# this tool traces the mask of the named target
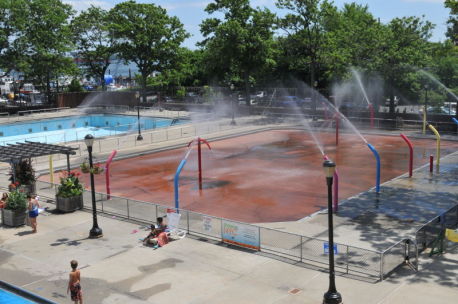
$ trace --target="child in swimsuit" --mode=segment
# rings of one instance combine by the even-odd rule
[[[70,290],[71,296],[71,300],[76,304],[81,304],[83,303],[82,296],[82,292],[80,282],[80,270],[77,270],[78,263],[75,259],[71,261],[71,266],[72,270],[70,273],[69,277],[69,281],[67,291],[67,295]]]
[[[30,219],[31,225],[34,233],[38,232],[37,231],[37,218],[39,213],[38,208],[39,208],[39,204],[35,197],[37,196],[28,194],[27,197],[28,201],[29,199],[29,203],[28,210],[29,210],[28,215]]]

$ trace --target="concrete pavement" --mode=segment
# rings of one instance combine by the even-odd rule
[[[328,285],[327,273],[286,262],[218,243],[206,242],[189,237],[173,241],[164,247],[157,249],[143,246],[139,240],[147,234],[147,228],[110,217],[97,217],[105,235],[99,239],[87,239],[92,223],[92,214],[82,211],[66,214],[47,212],[39,217],[38,234],[30,234],[30,227],[10,228],[0,227],[0,267],[1,279],[24,288],[59,303],[70,303],[66,290],[70,260],[77,259],[82,272],[82,284],[86,303],[276,303],[320,303]],[[458,296],[458,283],[456,279],[458,272],[458,245],[450,245],[444,255],[430,258],[425,255],[421,257],[420,272],[416,273],[406,266],[382,282],[366,282],[340,276],[336,277],[337,289],[342,295],[345,303],[363,304],[378,303],[423,303],[454,302]]]

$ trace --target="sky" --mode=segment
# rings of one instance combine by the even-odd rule
[[[431,40],[436,42],[445,40],[445,34],[447,27],[446,22],[449,15],[449,10],[444,7],[444,0],[342,0],[333,0],[334,4],[340,8],[345,3],[355,2],[359,4],[368,5],[370,12],[383,23],[387,23],[395,17],[416,16],[420,17],[424,15],[425,19],[435,24],[435,28]],[[206,0],[137,0],[138,3],[153,3],[166,9],[169,15],[177,16],[184,25],[185,29],[192,35],[184,42],[184,46],[195,50],[195,44],[203,39],[200,30],[199,24],[206,18],[211,17],[204,12],[204,8],[212,1]],[[92,5],[101,7],[108,10],[118,3],[125,1],[121,0],[63,0],[63,2],[70,4],[78,11],[84,10]],[[252,6],[266,7],[280,15],[285,14],[275,7],[275,0],[251,0]]]

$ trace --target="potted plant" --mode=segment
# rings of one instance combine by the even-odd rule
[[[100,165],[98,164],[97,164],[93,165],[93,166],[92,170],[91,170],[93,174],[100,174],[104,172],[104,168]]]
[[[80,166],[81,171],[84,173],[89,173],[90,171],[90,167],[89,165],[85,160]]]
[[[23,159],[18,162],[13,164],[12,170],[14,170],[14,175],[12,171],[9,181],[14,182],[18,182],[24,190],[26,194],[32,194],[36,192],[36,188],[35,183],[36,182],[35,171],[32,166],[31,159]]]
[[[10,187],[11,191],[10,192],[7,200],[6,205],[2,210],[2,223],[5,225],[15,227],[20,226],[25,224],[26,215],[26,211],[28,206],[27,196],[22,187],[16,182],[15,184],[11,184]]]
[[[82,195],[84,190],[83,186],[80,182],[78,177],[80,173],[73,171],[61,171],[60,182],[56,196],[56,209],[63,212],[70,212],[83,207],[83,197]]]

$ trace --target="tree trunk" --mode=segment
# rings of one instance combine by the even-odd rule
[[[245,90],[245,98],[246,104],[247,106],[251,106],[250,97],[249,77],[249,74],[246,70],[246,72],[244,72],[244,76]]]
[[[394,114],[395,112],[395,107],[394,92],[393,83],[390,79],[389,86],[390,84],[389,93],[389,112],[390,114]]]
[[[146,96],[146,92],[147,76],[149,76],[145,73],[142,73],[142,98],[144,103],[146,103],[147,99]]]
[[[52,103],[51,102],[51,94],[50,90],[51,92],[50,81],[50,75],[49,70],[46,75],[46,91],[48,104]]]
[[[103,73],[100,75],[99,75],[101,83],[102,89],[102,91],[106,91],[106,85],[104,75],[105,77],[105,72]]]

